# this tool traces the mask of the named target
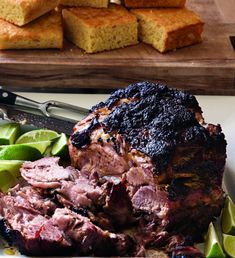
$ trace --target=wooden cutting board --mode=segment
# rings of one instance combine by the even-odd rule
[[[166,82],[173,87],[184,89],[196,94],[204,94],[235,95],[235,50],[231,43],[230,37],[235,37],[235,0],[188,0],[187,6],[199,13],[206,23],[203,36],[205,40],[201,44],[185,48],[165,54],[161,54],[151,47],[143,43],[132,47],[95,54],[89,55],[85,54],[80,50],[69,42],[65,42],[65,46],[62,51],[56,50],[15,50],[0,51],[0,84],[12,90],[74,92],[78,92],[82,89],[110,89],[124,87],[130,83],[143,80],[156,81],[158,80]]]

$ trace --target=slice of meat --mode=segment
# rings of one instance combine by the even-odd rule
[[[82,207],[91,207],[98,199],[101,196],[102,192],[101,188],[88,180],[84,178],[81,178],[74,181],[65,181],[61,182],[61,188],[56,189],[58,193],[57,197],[60,202],[67,206],[79,208]]]
[[[106,196],[105,200],[105,204],[103,208],[104,212],[109,216],[111,221],[112,221],[115,228],[120,230],[120,227],[126,226],[130,226],[134,221],[132,204],[127,192],[126,186],[121,182],[117,184],[109,183],[108,182]]]
[[[154,185],[154,178],[152,172],[151,174],[151,170],[145,169],[142,167],[131,167],[126,174],[126,179],[129,185],[136,187],[142,186],[145,185]]]
[[[43,215],[48,215],[53,214],[53,213],[57,207],[57,204],[51,199],[54,199],[50,196],[46,194],[41,190],[39,189],[33,188],[25,182],[21,182],[18,184],[13,188],[8,191],[8,195],[16,197],[19,206],[21,205],[27,207],[29,208],[27,209],[33,209]]]
[[[78,171],[71,167],[64,168],[58,164],[59,162],[59,158],[55,157],[48,157],[32,162],[25,162],[20,170],[21,172],[22,177],[30,184],[35,187],[44,188],[46,189],[59,187],[61,184],[60,182],[63,180],[72,180],[77,177],[77,172]]]
[[[148,213],[154,213],[158,218],[163,220],[168,217],[168,213],[173,209],[174,204],[175,203],[168,200],[168,196],[167,192],[156,190],[155,187],[146,186],[142,186],[138,190],[134,195],[132,199],[133,206],[136,211],[142,211]]]
[[[45,215],[49,215],[52,214],[57,207],[56,203],[47,195],[45,195],[38,189],[33,188],[25,182],[22,181],[13,188],[8,191],[7,195],[2,194],[0,201],[2,203],[0,206],[0,210],[4,211],[4,209],[8,210],[7,203],[11,204],[10,206],[14,207],[31,212],[35,214]]]
[[[101,146],[98,142],[98,144],[94,143],[96,144],[92,144],[90,148],[80,153],[76,157],[77,162],[82,169],[81,170],[82,173],[87,173],[87,172],[91,173],[99,171],[100,176],[101,175],[115,175],[122,174],[128,167],[127,161],[123,158],[119,156],[113,148],[114,147],[110,147],[110,144],[105,144],[105,143]]]

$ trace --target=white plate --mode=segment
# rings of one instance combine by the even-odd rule
[[[226,96],[197,96],[198,102],[202,108],[205,119],[207,123],[221,124],[223,131],[225,134],[228,145],[227,148],[227,159],[225,172],[224,179],[224,189],[232,198],[235,202],[235,97]],[[109,95],[103,94],[53,94],[52,99],[57,100],[84,107],[89,108],[94,105],[101,101],[105,100]],[[47,100],[51,96],[46,93],[19,93],[27,97],[42,102]],[[0,256],[7,257],[8,255],[0,249]],[[17,255],[11,256],[8,257],[19,257]]]

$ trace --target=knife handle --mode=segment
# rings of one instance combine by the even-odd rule
[[[11,92],[3,89],[0,89],[0,103],[3,104],[9,105],[16,106],[24,108],[41,110],[41,103],[29,99]]]
[[[0,89],[0,103],[3,104],[11,105],[15,105],[16,100],[17,96],[17,95],[13,93],[3,89]]]

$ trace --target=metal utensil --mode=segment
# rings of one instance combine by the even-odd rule
[[[70,122],[72,121],[67,121],[52,117],[48,117],[41,115],[34,114],[19,110],[15,109],[14,108],[13,106],[1,105],[0,106],[0,119],[7,121],[13,122],[17,122],[25,126],[29,126],[30,128],[37,129],[49,129],[54,130],[60,133],[64,133],[70,136],[73,132],[73,128],[76,123],[76,121]]]
[[[67,116],[68,112],[76,112],[84,116],[88,114],[89,110],[88,109],[69,104],[63,102],[51,100],[41,103],[27,98],[3,89],[0,89],[0,104],[4,104],[8,105],[17,106],[17,108],[29,111],[35,110],[40,112],[47,117],[50,117],[57,118],[73,122],[75,121]],[[57,115],[51,112],[52,108],[58,108],[63,110],[66,111],[66,117]]]

